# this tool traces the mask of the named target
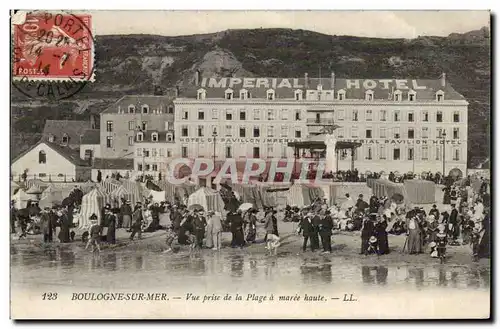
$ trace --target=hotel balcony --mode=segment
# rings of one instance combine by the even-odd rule
[[[334,119],[328,118],[309,118],[306,120],[306,124],[309,126],[320,126],[333,125],[334,123]]]

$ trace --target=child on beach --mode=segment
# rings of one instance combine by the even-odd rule
[[[98,252],[100,252],[100,241],[102,233],[102,228],[97,222],[97,217],[94,213],[90,218],[91,226],[89,230],[89,235],[90,237],[85,248],[86,250],[91,244],[92,246],[92,252],[95,252],[96,247]]]

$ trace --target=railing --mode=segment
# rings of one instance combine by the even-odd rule
[[[16,182],[23,182],[35,179],[38,180],[45,182],[77,182],[78,180],[75,175],[27,175],[24,178],[22,174],[18,175],[16,175],[10,176],[10,180]]]
[[[307,124],[311,124],[326,125],[332,125],[334,124],[334,120],[333,119],[325,118],[319,118],[321,119],[315,118],[308,118],[306,121]]]

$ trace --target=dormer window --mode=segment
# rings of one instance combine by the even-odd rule
[[[268,91],[267,89],[267,100],[274,100],[275,98],[275,91],[273,89],[269,89]]]
[[[303,98],[303,91],[301,90],[295,90],[294,94],[295,96],[295,100],[298,101],[302,100]]]
[[[397,101],[398,102],[402,100],[402,92],[400,90],[396,90],[394,93],[394,101]]]
[[[138,132],[136,136],[137,140],[137,141],[142,142],[144,138],[144,136],[142,132]]]
[[[173,134],[171,133],[167,133],[166,136],[166,141],[169,142],[173,142]]]
[[[132,104],[128,106],[128,113],[135,113],[135,105]]]
[[[149,106],[147,104],[143,104],[145,105],[142,105],[142,113],[144,114],[148,114],[149,112]]]
[[[338,91],[337,95],[337,99],[340,100],[344,100],[346,95],[346,91],[343,89],[342,89]]]
[[[370,101],[372,101],[374,97],[373,90],[367,90],[365,93],[365,100]]]
[[[200,100],[201,100],[206,98],[206,90],[204,89],[198,89],[197,92],[197,99]]]
[[[225,92],[225,99],[228,100],[232,100],[233,98],[233,90],[231,89],[227,89]]]
[[[167,114],[173,114],[174,112],[174,107],[173,105],[169,105],[167,109]]]
[[[151,134],[151,138],[152,142],[158,142],[158,133],[154,132]]]
[[[55,136],[51,134],[48,136],[48,141],[54,143],[55,141]]]
[[[62,137],[62,143],[63,145],[67,145],[69,141],[69,138],[67,134],[65,132]]]
[[[245,89],[241,89],[239,93],[240,97],[240,99],[244,100],[248,98],[249,94],[247,90]]]
[[[440,102],[444,100],[444,92],[442,90],[438,90],[440,91],[436,92],[436,101]]]
[[[412,90],[411,89],[408,93],[408,101],[410,101],[411,102],[416,100],[416,92]]]

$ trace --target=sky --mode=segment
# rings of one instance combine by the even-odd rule
[[[489,26],[490,11],[183,11],[102,11],[91,11],[93,17],[94,31],[96,35],[121,34],[150,34],[170,36],[210,33],[232,29],[273,28],[288,28],[309,30],[332,35],[346,35],[366,37],[391,38],[415,38],[419,36],[446,36],[454,32],[461,33],[478,29],[484,26]]]

